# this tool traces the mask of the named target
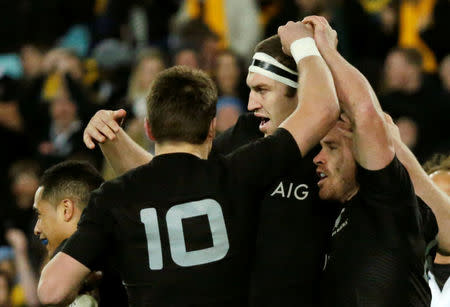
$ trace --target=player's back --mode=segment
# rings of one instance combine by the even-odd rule
[[[155,157],[150,164],[143,166],[121,178],[119,183],[122,187],[117,195],[117,204],[112,211],[116,223],[115,234],[117,259],[122,276],[131,300],[137,305],[142,306],[153,304],[193,306],[197,304],[215,305],[226,302],[228,306],[246,302],[248,284],[248,256],[250,229],[253,229],[254,217],[250,199],[231,180],[219,163],[211,163],[188,154],[169,154]]]

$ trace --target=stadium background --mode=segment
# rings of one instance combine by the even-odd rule
[[[31,264],[30,274],[38,274],[43,258],[42,247],[33,235],[34,215],[32,204],[40,173],[49,166],[67,159],[81,159],[91,161],[108,179],[113,176],[98,148],[92,151],[84,147],[81,134],[89,119],[97,110],[124,108],[128,113],[124,126],[132,138],[151,152],[152,144],[146,139],[142,128],[146,110],[145,99],[154,76],[164,68],[179,64],[200,68],[208,72],[216,82],[219,91],[218,116],[218,132],[233,125],[239,114],[245,112],[248,93],[245,83],[246,72],[255,44],[260,40],[276,33],[277,27],[291,20],[301,20],[305,15],[324,15],[338,32],[340,53],[364,73],[376,90],[382,106],[397,120],[403,138],[422,162],[437,152],[446,153],[450,151],[449,123],[450,105],[450,1],[446,0],[188,0],[135,0],[131,1],[117,0],[15,0],[0,3],[0,139],[2,143],[0,166],[0,270],[7,270],[14,287],[5,295],[13,297],[13,307],[30,305],[24,287],[13,268],[20,250],[19,242],[5,239],[7,229],[16,228],[22,231]],[[0,289],[5,286],[0,277]]]

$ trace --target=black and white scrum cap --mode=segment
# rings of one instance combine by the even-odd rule
[[[260,74],[294,88],[298,88],[298,73],[292,70],[280,63],[273,57],[265,53],[261,52],[258,52],[254,54],[252,63],[249,68],[249,72],[252,72]]]

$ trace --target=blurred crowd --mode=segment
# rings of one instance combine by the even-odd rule
[[[146,109],[145,99],[151,89],[151,83],[157,73],[173,65],[185,65],[206,70],[215,80],[219,93],[217,109],[217,129],[219,133],[232,126],[240,114],[245,112],[248,93],[245,78],[255,44],[263,38],[276,34],[279,25],[314,14],[325,16],[338,33],[340,53],[365,74],[374,87],[383,107],[397,122],[403,139],[422,162],[437,152],[446,153],[450,152],[450,139],[447,135],[450,110],[450,42],[447,32],[450,28],[450,2],[445,0],[162,0],[66,0],[18,0],[2,2],[0,10],[0,131],[3,147],[0,163],[0,306],[38,306],[35,293],[35,279],[45,258],[42,246],[33,233],[35,217],[32,207],[41,172],[50,166],[68,159],[87,160],[103,172],[106,178],[113,176],[98,149],[88,151],[83,142],[83,128],[98,109],[126,109],[128,118],[123,125],[132,138],[151,152],[152,145],[142,132]]]

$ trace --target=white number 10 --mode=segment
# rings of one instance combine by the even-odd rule
[[[166,219],[171,255],[174,262],[179,265],[185,267],[198,265],[217,261],[225,257],[229,249],[229,242],[222,210],[220,204],[216,201],[212,199],[204,199],[204,200],[189,202],[173,206],[167,212]],[[147,208],[140,211],[141,222],[145,225],[145,229],[149,256],[149,266],[151,270],[161,270],[163,267],[162,248],[156,209],[154,208]],[[213,242],[213,246],[208,248],[192,251],[186,251],[186,247],[183,230],[182,219],[200,216],[207,215],[212,236]]]

